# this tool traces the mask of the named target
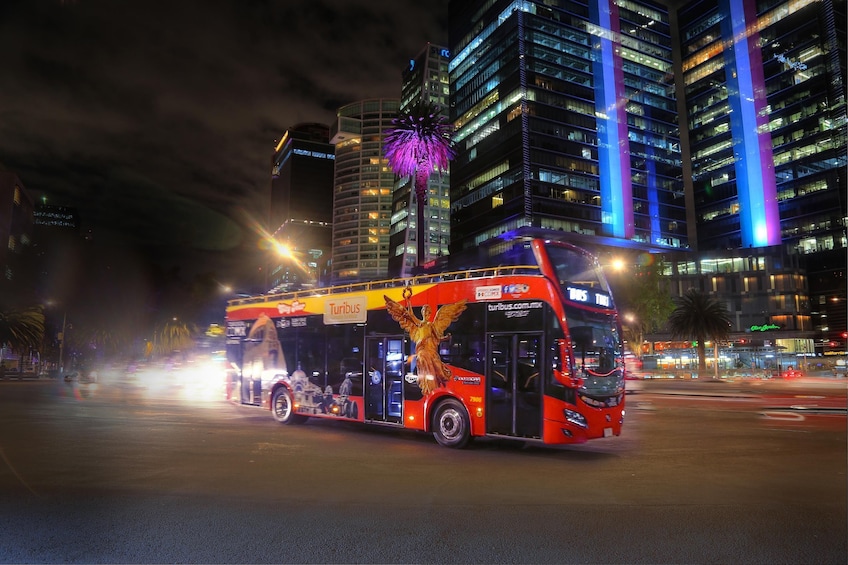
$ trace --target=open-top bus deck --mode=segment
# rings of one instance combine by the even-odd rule
[[[466,268],[399,279],[366,282],[230,300],[227,310],[227,349],[232,369],[228,377],[228,395],[233,401],[264,407],[282,424],[300,423],[309,418],[334,418],[432,432],[440,444],[460,448],[477,436],[508,437],[551,444],[573,443],[620,434],[624,413],[624,366],[619,321],[611,294],[595,257],[578,247],[537,237],[518,237],[505,242]]]

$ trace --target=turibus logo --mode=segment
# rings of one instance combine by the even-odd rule
[[[305,308],[305,303],[295,300],[290,303],[291,304],[283,302],[278,303],[277,308],[279,313],[284,315],[293,313],[302,312]]]
[[[367,297],[363,296],[345,296],[347,297],[329,299],[325,304],[324,321],[325,325],[336,324],[366,323],[367,318]]]

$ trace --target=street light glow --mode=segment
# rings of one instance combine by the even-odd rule
[[[286,244],[281,243],[273,240],[272,244],[276,253],[280,256],[286,258],[293,259],[294,255],[292,249]]]

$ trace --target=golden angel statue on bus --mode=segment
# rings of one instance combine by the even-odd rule
[[[405,307],[384,295],[387,310],[394,320],[398,322],[401,328],[405,330],[416,344],[416,350],[415,359],[418,384],[423,394],[429,394],[448,381],[451,377],[451,371],[441,361],[438,350],[439,344],[445,337],[444,332],[452,322],[458,319],[459,315],[466,309],[466,300],[444,305],[438,309],[434,318],[430,322],[431,312],[430,306],[426,304],[421,307],[421,319],[417,318],[412,312],[411,306]],[[403,295],[408,299],[407,290]]]

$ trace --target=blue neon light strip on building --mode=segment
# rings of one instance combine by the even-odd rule
[[[654,153],[654,149],[651,145],[646,145],[645,150],[648,158],[646,160],[646,181],[649,219],[650,224],[650,237],[649,241],[655,243],[667,243],[662,236],[662,231],[660,221],[660,211],[658,189],[658,180],[656,170],[656,161],[651,158]]]
[[[721,7],[725,15],[722,21],[722,35],[729,40],[725,53],[728,100],[731,108],[730,125],[734,147],[734,160],[742,247],[760,247],[780,244],[780,224],[772,149],[766,110],[766,97],[759,45],[759,35],[756,30],[756,16],[751,3],[734,0],[722,0]]]
[[[614,48],[620,34],[618,8],[612,0],[593,0],[589,2],[590,20],[600,28],[594,40],[597,47],[594,52],[595,105],[598,141],[598,156],[602,220],[606,232],[614,237],[633,238],[634,228],[629,146],[625,108],[625,93],[621,58]]]

